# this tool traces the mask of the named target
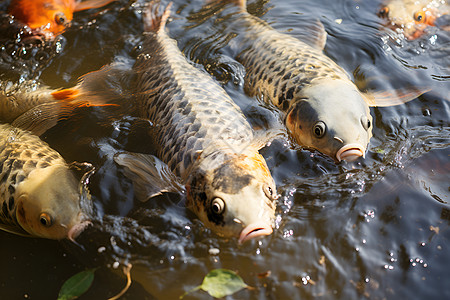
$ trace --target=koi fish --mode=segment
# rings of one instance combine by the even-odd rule
[[[429,26],[435,26],[437,18],[450,13],[450,7],[446,0],[389,0],[384,2],[377,15],[387,20],[388,20],[390,27],[397,28],[404,34],[407,39],[413,40],[423,35],[425,29]]]
[[[89,223],[85,212],[89,210],[89,198],[80,191],[80,184],[60,154],[51,148],[37,136],[8,124],[0,124],[0,229],[19,235],[60,240],[66,238],[73,240],[80,234]]]
[[[77,0],[12,0],[9,7],[9,12],[15,19],[29,27],[34,35],[43,36],[48,39],[51,39],[60,34],[69,26],[73,18],[73,13],[76,12],[88,9],[97,8],[104,6],[116,0],[89,0],[85,1]]]
[[[274,181],[263,157],[258,153],[261,143],[255,137],[251,127],[240,109],[227,94],[211,77],[192,66],[182,54],[175,41],[167,35],[165,25],[170,13],[170,3],[162,14],[158,14],[158,7],[149,6],[145,15],[143,52],[139,55],[134,66],[137,85],[135,101],[142,117],[148,119],[155,124],[155,143],[159,145],[158,158],[142,154],[123,153],[116,155],[115,161],[124,167],[125,172],[133,181],[136,197],[143,201],[167,189],[167,185],[154,190],[151,188],[153,178],[161,177],[163,173],[168,178],[177,176],[185,189],[187,205],[207,227],[222,237],[237,237],[240,243],[256,237],[268,235],[273,232],[277,194]],[[153,169],[157,169],[157,177]]]
[[[66,118],[78,107],[91,106],[115,106],[115,104],[105,103],[120,96],[111,92],[111,88],[103,84],[105,80],[113,70],[113,66],[106,66],[99,70],[81,76],[77,85],[71,88],[63,89],[52,89],[46,86],[22,85],[8,91],[0,91],[0,122],[9,123],[16,127],[30,131],[36,135],[40,135],[53,126],[59,121]]]
[[[364,157],[372,132],[373,123],[369,106],[387,106],[400,104],[415,98],[425,91],[397,92],[398,98],[385,93],[376,94],[362,93],[350,79],[346,71],[323,53],[326,42],[327,35],[322,24],[318,22],[313,34],[303,40],[278,32],[262,20],[248,13],[245,0],[218,0],[219,5],[230,3],[238,5],[239,12],[227,18],[227,27],[236,37],[230,45],[237,54],[236,58],[246,69],[244,89],[249,96],[256,97],[273,104],[284,113],[284,124],[299,146],[315,149],[331,157],[336,161],[353,161],[360,157]]]

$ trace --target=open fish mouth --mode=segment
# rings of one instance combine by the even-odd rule
[[[69,230],[68,235],[68,239],[73,242],[75,242],[75,240],[89,225],[93,225],[91,221],[84,221],[75,225]]]
[[[336,152],[336,157],[339,162],[343,160],[349,162],[355,161],[357,158],[361,157],[365,158],[365,147],[359,144],[348,144],[339,149],[337,153]]]
[[[248,240],[258,237],[262,236],[266,236],[272,234],[273,230],[269,223],[263,222],[256,222],[258,223],[253,223],[244,228],[240,234],[238,242],[241,244]]]

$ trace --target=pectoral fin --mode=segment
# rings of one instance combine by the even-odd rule
[[[136,198],[143,202],[149,199],[167,192],[184,193],[184,187],[179,183],[179,179],[174,175],[167,165],[154,156],[152,155],[127,152],[115,154],[114,159],[116,163],[124,167],[124,173],[133,183]]]
[[[431,90],[432,89],[426,88],[417,88],[419,89],[414,89],[396,90],[392,92],[390,91],[386,91],[371,93],[366,93],[362,94],[364,99],[370,107],[385,107],[398,105],[403,104],[415,99],[421,95]]]
[[[3,230],[10,233],[26,237],[31,237],[33,236],[21,228],[14,225],[4,224],[0,224],[0,230]]]

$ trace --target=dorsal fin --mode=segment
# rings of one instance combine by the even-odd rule
[[[310,24],[302,26],[302,31],[298,37],[301,40],[307,44],[320,50],[323,50],[325,47],[327,39],[327,33],[321,21],[320,20],[316,20]]]
[[[75,2],[74,12],[90,9],[102,7],[116,0],[93,0],[83,1],[79,0]]]
[[[150,3],[147,8],[144,14],[144,32],[153,32],[157,33],[165,29],[166,24],[167,20],[170,15],[171,11],[172,1],[166,7],[163,13],[159,13],[160,3]]]
[[[232,3],[242,9],[240,10],[246,11],[246,0],[207,0],[206,3],[220,3],[225,4]]]

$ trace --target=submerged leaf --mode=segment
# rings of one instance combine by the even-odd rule
[[[91,269],[89,270],[83,271],[76,274],[71,277],[65,282],[61,288],[58,296],[58,300],[71,300],[77,298],[87,291],[93,282],[95,269]]]
[[[208,293],[212,296],[218,298],[224,297],[232,294],[242,289],[247,287],[247,286],[241,277],[234,272],[230,270],[224,269],[217,269],[213,270],[206,275],[200,288]]]

